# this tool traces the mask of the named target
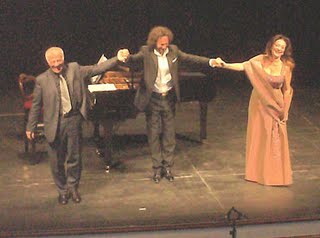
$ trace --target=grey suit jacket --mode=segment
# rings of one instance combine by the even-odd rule
[[[60,95],[58,90],[59,78],[51,69],[49,69],[38,76],[36,80],[35,88],[33,94],[33,98],[32,107],[29,113],[29,117],[27,125],[27,130],[33,132],[35,129],[38,122],[41,110],[43,110],[44,132],[48,142],[53,142],[55,138],[59,119],[60,107]],[[64,68],[63,73],[68,83],[73,109],[78,109],[81,113],[84,119],[87,119],[87,111],[89,103],[86,92],[85,79],[102,73],[117,65],[117,58],[114,57],[101,64],[86,66],[80,66],[78,63],[74,62],[66,64]]]
[[[158,62],[157,57],[154,53],[153,49],[147,46],[142,46],[137,54],[130,55],[128,59],[128,64],[140,61],[143,61],[144,73],[144,77],[141,81],[135,97],[134,105],[141,111],[143,111],[149,103],[157,75],[158,69]],[[185,61],[190,63],[199,64],[201,65],[206,64],[209,66],[209,58],[188,54],[183,52],[175,45],[169,45],[169,51],[167,55],[167,58],[172,79],[176,95],[178,102],[180,99],[180,91],[178,74],[179,62]]]

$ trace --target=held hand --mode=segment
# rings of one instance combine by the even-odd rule
[[[34,132],[28,131],[26,131],[26,135],[29,140],[33,140],[34,138]]]
[[[288,115],[284,116],[283,120],[282,118],[280,124],[284,124],[282,125],[286,124],[286,123],[288,120],[288,116],[286,116]]]
[[[281,125],[285,125],[288,119],[286,116],[286,118],[282,116],[281,115],[279,119],[277,119],[278,124]]]
[[[126,62],[128,58],[128,57],[130,54],[128,49],[120,49],[117,54],[117,56],[118,60],[122,62]]]
[[[281,120],[279,124],[284,125],[286,124],[286,120]]]
[[[225,65],[226,63],[219,57],[215,59],[216,67],[221,67],[221,68],[225,67]]]

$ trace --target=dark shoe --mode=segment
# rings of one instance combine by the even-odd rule
[[[58,200],[59,204],[64,205],[66,205],[68,202],[69,196],[65,194],[61,195],[61,193],[58,198]]]
[[[73,202],[78,203],[82,202],[81,201],[81,197],[77,189],[76,190],[72,190],[71,193],[71,197],[73,201]]]
[[[105,167],[105,172],[108,173],[110,172],[110,166],[106,164]]]
[[[160,181],[162,177],[161,174],[161,170],[159,169],[154,172],[153,181],[158,184]]]
[[[173,176],[171,171],[170,168],[163,168],[163,175],[169,182],[173,182],[174,180],[174,176]]]

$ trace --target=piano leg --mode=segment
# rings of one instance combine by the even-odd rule
[[[99,122],[103,129],[103,134],[102,143],[104,148],[103,149],[102,157],[104,164],[106,172],[109,173],[110,169],[110,161],[112,161],[112,150],[113,144],[112,146],[113,128],[113,120],[110,120],[106,119]]]
[[[103,128],[103,139],[104,149],[103,156],[102,156],[105,167],[105,170],[108,174],[112,168],[119,169],[124,169],[124,166],[120,160],[114,158],[112,154],[113,152],[113,130],[114,120],[112,119],[105,119],[101,121],[100,120],[100,124]]]
[[[199,102],[200,110],[200,142],[205,139],[207,138],[207,115],[208,103],[206,102]]]
[[[100,125],[98,121],[94,121],[93,124],[94,127],[93,136],[95,142],[98,143],[100,139],[100,134],[99,129]]]

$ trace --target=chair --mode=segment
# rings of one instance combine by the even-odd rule
[[[24,147],[24,152],[27,153],[29,152],[29,147],[31,143],[31,155],[34,156],[36,151],[36,143],[39,143],[43,141],[44,137],[44,126],[42,118],[42,114],[40,115],[39,122],[37,125],[35,132],[35,137],[33,140],[29,140],[26,135],[26,133],[25,133],[28,120],[29,113],[32,105],[33,96],[33,92],[35,85],[35,77],[23,73],[19,75],[18,79],[18,83],[20,91],[22,96],[24,113],[23,129]]]

